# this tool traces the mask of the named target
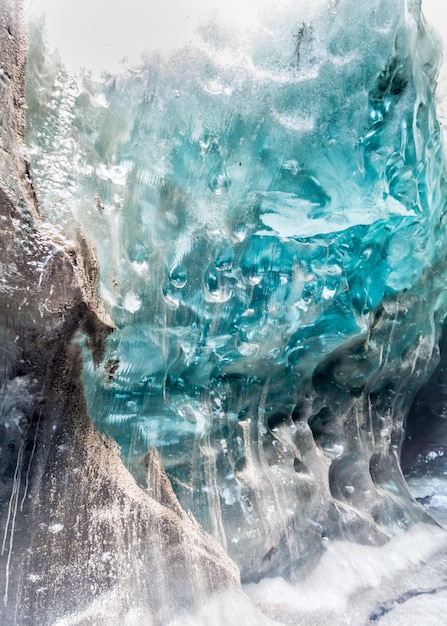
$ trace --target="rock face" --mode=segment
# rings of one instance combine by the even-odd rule
[[[84,331],[95,354],[100,355],[103,341],[113,326],[102,311],[97,294],[97,265],[93,251],[80,235],[76,243],[68,242],[40,218],[27,164],[23,160],[25,39],[22,10],[16,0],[3,0],[0,7],[0,221],[0,331],[1,335],[0,444],[1,473],[0,480],[0,622],[5,625],[98,624],[122,624],[126,623],[167,624],[177,616],[204,605],[213,592],[231,591],[241,595],[238,570],[218,545],[180,507],[174,495],[169,492],[163,470],[152,452],[147,465],[153,498],[138,487],[119,459],[114,444],[100,437],[87,415],[80,374],[80,350],[70,342],[77,331]]]

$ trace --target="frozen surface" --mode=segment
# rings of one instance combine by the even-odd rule
[[[101,269],[101,295],[118,330],[109,338],[103,362],[95,365],[84,339],[84,381],[90,413],[96,425],[120,444],[122,458],[141,486],[146,486],[145,454],[156,446],[180,501],[237,561],[245,582],[278,575],[294,580],[323,554],[328,538],[378,545],[425,517],[422,509],[412,498],[398,465],[406,417],[416,391],[427,381],[436,364],[441,324],[445,314],[445,186],[441,144],[433,97],[438,61],[437,42],[425,31],[416,2],[326,2],[303,14],[300,5],[285,3],[272,12],[257,11],[255,27],[231,26],[206,14],[191,38],[165,50],[147,51],[144,59],[98,77],[87,70],[69,73],[57,53],[48,54],[39,24],[31,26],[27,141],[42,213],[72,237],[79,226],[95,241]]]
[[[447,560],[445,534],[436,529],[416,528],[402,536],[393,538],[387,545],[380,548],[369,546],[356,546],[346,542],[328,543],[325,552],[318,565],[306,580],[293,585],[280,578],[262,580],[259,584],[246,585],[245,590],[248,595],[262,610],[280,623],[289,624],[304,624],[308,626],[322,626],[328,624],[339,626],[348,624],[355,626],[378,623],[399,626],[422,623],[437,626],[443,624],[445,620],[443,612],[437,612],[445,601],[447,590],[445,571]],[[411,611],[416,611],[410,620]]]
[[[25,42],[16,2],[0,2],[0,149],[0,622],[13,626],[121,625],[186,626],[393,624],[441,624],[440,607],[446,598],[446,531],[446,521],[447,385],[445,182],[443,150],[434,99],[440,45],[422,19],[417,1],[359,1],[285,2],[216,6],[197,4],[191,14],[167,1],[157,20],[148,22],[146,4],[91,3],[90,19],[76,23],[74,2],[63,13],[86,46],[80,69],[64,41],[59,54],[46,38],[43,18],[30,16],[26,116],[26,156],[22,145]],[[125,30],[135,36],[135,51],[101,71],[110,44]],[[90,58],[103,30],[104,41],[97,62]],[[136,57],[143,35],[152,42]]]
[[[415,498],[421,503],[433,519],[445,528],[447,528],[447,478],[444,472],[444,475],[435,474],[434,476],[423,476],[410,478],[406,479],[410,489]]]

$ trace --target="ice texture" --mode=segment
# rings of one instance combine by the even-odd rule
[[[327,3],[305,21],[299,3],[266,16],[257,31],[234,32],[212,20],[202,25],[195,42],[171,52],[148,53],[142,62],[96,80],[89,72],[69,73],[57,53],[48,54],[39,27],[31,31],[28,71],[27,142],[42,213],[72,237],[79,227],[95,241],[101,270],[101,295],[117,329],[109,338],[104,359],[99,365],[90,355],[88,340],[78,337],[84,351],[84,381],[90,415],[100,430],[118,442],[123,460],[142,487],[146,485],[146,454],[156,447],[180,502],[224,547],[240,568],[243,581],[256,581],[265,576],[284,576],[293,580],[320,557],[328,540],[341,539],[378,546],[425,516],[407,488],[399,463],[406,418],[414,397],[436,366],[441,325],[446,311],[446,186],[440,134],[433,99],[439,52],[422,19],[418,2],[341,0]]]
[[[0,624],[7,626],[47,626],[88,623],[118,626],[125,624],[165,625],[211,604],[215,595],[228,594],[250,623],[266,623],[240,589],[238,569],[221,548],[179,504],[154,450],[147,456],[148,490],[142,491],[125,468],[113,444],[98,433],[87,414],[81,376],[80,349],[71,343],[75,332],[83,329],[98,359],[102,342],[113,326],[101,306],[97,288],[98,268],[93,249],[81,235],[71,242],[41,218],[23,146],[26,39],[21,2],[2,0],[0,8],[0,339]],[[224,610],[214,620],[215,625],[229,626]]]

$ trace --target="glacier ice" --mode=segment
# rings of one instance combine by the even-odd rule
[[[10,626],[45,626],[57,624],[136,624],[136,616],[144,616],[144,624],[166,624],[207,604],[217,594],[230,595],[252,622],[264,623],[262,617],[242,594],[237,567],[211,537],[180,507],[154,450],[148,457],[148,469],[154,497],[139,488],[122,463],[113,445],[99,436],[87,414],[82,384],[79,348],[72,344],[73,334],[83,329],[95,354],[99,358],[105,336],[114,326],[103,310],[97,291],[98,267],[94,252],[80,232],[72,242],[41,218],[23,146],[26,42],[21,6],[14,0],[4,0],[0,5],[0,100],[2,113],[0,127],[0,249],[1,253],[0,298],[0,623]]]
[[[39,55],[39,33],[31,39],[28,87],[28,141],[36,185],[45,217],[63,227],[69,236],[79,223],[95,242],[101,269],[101,294],[117,328],[108,340],[105,357],[99,365],[90,357],[85,343],[84,381],[90,414],[98,428],[118,442],[124,460],[140,484],[145,486],[145,454],[157,447],[179,500],[224,547],[239,566],[245,582],[273,574],[294,578],[322,554],[327,537],[379,544],[424,516],[409,494],[398,463],[407,414],[416,390],[427,380],[437,358],[440,325],[445,314],[444,247],[445,184],[440,135],[432,96],[438,65],[436,47],[422,22],[417,3],[361,2],[327,3],[312,22],[303,21],[295,5],[279,19],[241,38],[217,23],[204,24],[197,41],[169,53],[148,53],[142,63],[96,79],[86,72],[70,76],[57,56]]]
[[[112,606],[117,622],[145,623],[148,613],[163,624],[190,619],[178,609],[183,602],[201,624],[213,619],[213,590],[223,626],[244,617],[262,623],[237,586],[237,567],[253,601],[265,605],[262,610],[279,624],[283,614],[270,606],[275,588],[280,594],[308,596],[313,579],[339,564],[360,573],[355,585],[336,591],[334,610],[345,611],[344,595],[379,584],[387,577],[377,571],[386,546],[402,546],[414,536],[421,546],[412,566],[431,553],[444,537],[411,493],[401,467],[417,482],[429,463],[435,484],[445,471],[445,174],[443,148],[433,97],[440,58],[436,40],[427,29],[417,1],[322,1],[309,14],[299,3],[284,2],[275,12],[259,13],[255,29],[208,18],[190,39],[99,76],[88,69],[72,71],[46,42],[42,19],[30,20],[25,125],[29,166],[22,166],[18,179],[36,191],[40,217],[18,206],[14,236],[19,249],[21,231],[32,269],[20,279],[24,265],[15,248],[9,256],[2,253],[9,308],[25,309],[13,323],[8,312],[3,321],[2,428],[8,443],[0,448],[8,477],[1,491],[4,544],[13,550],[13,512],[25,507],[17,526],[22,534],[28,517],[40,521],[29,542],[16,540],[30,555],[25,566],[18,555],[12,558],[13,571],[26,571],[26,585],[11,575],[10,595],[32,615],[36,605],[42,622],[59,618],[58,624],[105,619],[105,607]],[[70,583],[53,614],[48,607],[56,600],[38,564],[61,552],[74,564]],[[88,421],[83,398],[85,392],[89,417],[105,437],[101,440]],[[389,547],[386,571],[394,570],[394,549]],[[234,598],[234,614],[223,598]],[[59,577],[58,561],[48,570]],[[144,572],[158,572],[155,584]],[[116,448],[136,485],[118,460]],[[79,586],[79,602],[71,594]]]

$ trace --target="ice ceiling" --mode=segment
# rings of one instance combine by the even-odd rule
[[[445,424],[442,331],[446,310],[446,187],[442,141],[433,96],[439,64],[438,42],[426,28],[417,2],[344,0],[320,3],[304,14],[299,3],[286,3],[271,13],[264,5],[252,23],[208,15],[181,41],[163,47],[157,40],[140,61],[131,60],[103,73],[73,69],[47,44],[40,20],[31,21],[27,84],[27,147],[41,215],[74,241],[82,230],[97,250],[101,299],[115,326],[99,356],[85,333],[75,335],[84,359],[83,380],[89,414],[100,432],[118,442],[121,458],[140,486],[154,497],[160,492],[149,474],[155,448],[179,502],[225,550],[238,566],[244,584],[281,576],[293,583],[312,570],[333,540],[379,547],[429,517],[411,495],[401,469],[402,461],[408,475],[445,475]]]

